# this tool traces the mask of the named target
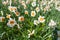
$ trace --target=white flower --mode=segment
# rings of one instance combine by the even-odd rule
[[[56,1],[58,2],[55,2],[55,9],[59,11],[60,11],[60,1]]]
[[[12,15],[8,14],[7,13],[6,18],[11,18],[11,16]]]
[[[34,20],[34,25],[38,25],[39,23],[39,21],[38,20]]]
[[[30,36],[32,36],[35,32],[35,30],[32,31],[32,32],[28,30],[28,32],[31,32],[28,34],[28,38],[30,38]]]
[[[55,26],[56,25],[56,21],[55,23],[53,20],[51,20],[48,25],[51,27]]]
[[[2,3],[3,5],[7,5],[8,3],[8,1],[3,1]]]
[[[5,18],[6,17],[0,17],[0,22],[4,22]]]
[[[8,7],[9,11],[13,11],[12,6],[10,6]]]
[[[19,16],[20,14],[17,10],[15,13],[16,16]]]
[[[15,19],[10,18],[10,20],[8,20],[7,26],[12,27],[16,25],[17,24],[15,20]]]
[[[34,0],[31,5],[34,7],[36,6],[36,2]]]
[[[56,7],[56,10],[60,11],[60,7]]]
[[[17,7],[9,6],[8,8],[11,12],[15,12],[17,9]]]
[[[24,5],[25,5],[25,1],[21,1],[21,4]]]
[[[39,16],[38,19],[38,21],[42,23],[45,22],[44,16]]]
[[[29,11],[25,10],[25,14],[28,14],[28,12]]]
[[[35,17],[36,13],[35,11],[31,11],[31,16],[34,17]]]
[[[50,10],[50,6],[48,5],[44,8],[44,12],[45,12]]]
[[[25,10],[27,7],[25,1],[21,1],[21,3],[24,7]]]
[[[20,16],[18,19],[18,21],[21,21],[19,22],[24,21],[24,16]]]
[[[35,10],[38,12],[40,11],[40,8],[38,7],[37,6]]]

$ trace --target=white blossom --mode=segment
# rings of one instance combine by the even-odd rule
[[[4,22],[5,18],[6,17],[0,17],[0,22]]]
[[[40,8],[38,7],[37,6],[35,10],[38,12],[40,11]]]
[[[38,19],[39,22],[41,23],[45,22],[44,16],[39,16]]]
[[[34,0],[31,5],[33,6],[31,7],[35,7],[36,6],[36,2]]]
[[[9,11],[14,12],[17,10],[17,7],[13,6],[8,6]]]
[[[55,22],[52,20],[51,20],[48,25],[53,28],[53,26],[56,26],[56,22]]]
[[[31,11],[31,16],[34,17],[36,16],[36,12],[35,11]]]
[[[35,33],[35,30],[31,31],[33,32],[29,31],[31,33],[28,34],[28,38],[31,38],[29,37]]]
[[[38,25],[39,23],[39,21],[38,20],[34,20],[34,25]]]
[[[7,26],[12,27],[13,27],[17,24],[15,20],[15,19],[10,18],[8,21]]]

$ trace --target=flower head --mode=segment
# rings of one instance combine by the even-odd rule
[[[15,19],[10,18],[10,20],[8,20],[7,26],[12,27],[16,25],[17,24],[15,20]]]
[[[24,21],[24,17],[22,16],[20,16],[18,20],[20,21]]]
[[[4,22],[5,18],[6,17],[0,17],[0,22]]]
[[[40,8],[38,7],[37,6],[35,10],[38,12],[40,11]]]
[[[39,21],[38,20],[34,20],[34,25],[38,25],[39,23]]]
[[[42,23],[45,22],[44,16],[39,16],[38,19],[38,21]]]
[[[35,7],[36,5],[36,1],[33,1],[31,5],[33,6],[31,7]]]
[[[32,31],[32,32],[28,30],[28,32],[31,32],[28,34],[28,38],[30,38],[30,36],[32,36],[34,34],[35,30]]]
[[[3,1],[2,3],[3,5],[7,5],[8,3],[8,1]]]
[[[28,12],[29,11],[25,10],[25,14],[28,14]]]
[[[11,12],[15,12],[17,9],[17,7],[9,6],[8,8]]]
[[[21,14],[17,11],[15,12],[16,16],[19,16]]]
[[[55,26],[56,25],[56,21],[55,23],[53,20],[51,20],[48,25],[51,27]]]
[[[55,3],[55,9],[59,11],[60,11],[60,1],[59,1]]]
[[[34,17],[35,17],[36,13],[35,11],[31,11],[31,16]]]
[[[43,9],[44,11],[45,12],[50,10],[50,6],[49,5],[47,6]]]
[[[21,3],[24,7],[25,10],[27,7],[25,1],[21,1]]]
[[[25,5],[25,1],[21,1],[21,4],[24,5]]]
[[[11,15],[10,14],[5,17],[7,18],[11,18]]]

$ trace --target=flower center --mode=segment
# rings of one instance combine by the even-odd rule
[[[16,10],[16,8],[13,8],[13,10]]]
[[[26,14],[28,14],[27,10],[25,13]]]
[[[11,12],[13,9],[14,8],[10,8]]]
[[[45,18],[40,18],[40,21],[43,21],[44,19]]]
[[[34,15],[34,13],[31,14]]]
[[[24,18],[20,18],[21,21],[24,21]]]
[[[6,20],[4,19],[6,18],[2,18],[2,21]]]
[[[11,23],[9,24],[14,24],[14,20],[13,20],[9,22]]]
[[[19,12],[16,12],[16,16],[19,15]]]

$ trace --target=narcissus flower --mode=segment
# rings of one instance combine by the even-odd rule
[[[31,3],[32,7],[35,7],[36,5],[36,1],[34,1]]]
[[[60,11],[60,1],[59,1],[55,3],[55,9],[59,11]]]
[[[25,14],[28,14],[28,12],[29,11],[25,10]]]
[[[40,11],[40,8],[38,7],[37,6],[35,10],[38,12]]]
[[[39,22],[41,23],[45,22],[44,16],[39,16],[38,19]]]
[[[31,16],[34,17],[36,16],[36,12],[35,11],[31,11]]]
[[[8,20],[7,26],[12,27],[13,27],[17,24],[15,20],[15,19],[10,18],[10,20]]]
[[[25,1],[21,1],[21,4],[24,5],[25,3]]]
[[[24,16],[20,16],[18,19],[18,21],[24,21]]]
[[[3,1],[2,3],[3,5],[7,5],[8,3],[8,1]]]
[[[5,18],[6,17],[0,17],[0,22],[4,22]]]
[[[13,7],[11,6],[10,6],[7,8],[11,11],[13,11]]]
[[[60,11],[60,7],[57,7],[56,10]]]
[[[39,21],[38,20],[34,20],[34,25],[38,25],[39,23]]]
[[[19,16],[21,14],[17,11],[15,12],[16,16]]]
[[[29,35],[28,33],[28,37],[29,39],[31,35],[32,36],[34,34],[35,30],[32,31],[32,32],[29,30],[28,29]]]
[[[11,15],[10,14],[5,17],[7,18],[11,18]]]
[[[55,22],[52,20],[51,19],[48,25],[53,28],[53,26],[56,26],[56,22]]]
[[[51,10],[49,5],[47,6],[43,9],[44,11],[45,12]]]
[[[17,7],[9,6],[8,8],[11,12],[15,12],[17,9]]]

